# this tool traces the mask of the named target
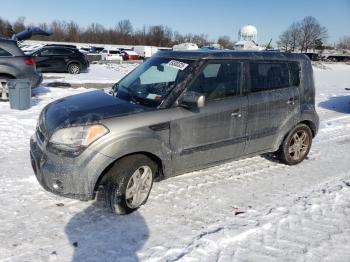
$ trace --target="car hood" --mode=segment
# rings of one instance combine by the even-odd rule
[[[67,127],[81,125],[87,125],[97,123],[103,119],[128,115],[147,111],[156,110],[152,108],[130,103],[124,100],[117,98],[102,91],[94,91],[66,97],[55,101],[46,106],[40,115],[39,122],[40,129],[49,137],[50,137],[56,129]]]

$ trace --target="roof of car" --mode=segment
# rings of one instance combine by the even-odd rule
[[[223,50],[193,50],[189,51],[164,51],[156,53],[156,56],[161,57],[169,57],[183,59],[228,59],[232,58],[237,59],[267,59],[290,60],[301,60],[310,59],[306,55],[299,53],[291,53],[276,51],[245,51]]]

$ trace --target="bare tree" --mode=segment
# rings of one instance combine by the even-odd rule
[[[4,20],[0,18],[0,35],[4,37],[11,37],[13,33],[12,27],[11,23],[7,20]]]
[[[301,34],[300,29],[300,23],[293,23],[290,27],[279,36],[279,40],[277,41],[277,45],[282,49],[285,51],[292,51],[292,52],[296,50],[300,41]]]
[[[314,49],[320,41],[323,42],[328,38],[328,31],[324,26],[320,25],[320,24],[317,19],[311,16],[308,16],[303,19],[300,23],[300,34],[299,45],[300,49],[302,52],[306,51],[306,52],[310,49]]]
[[[25,30],[25,17],[21,16],[23,17],[19,17],[15,22],[12,27],[13,31],[16,33],[20,32],[24,30]]]
[[[347,50],[345,49],[350,50],[350,36],[345,36],[341,38],[340,38],[337,44],[337,48]]]
[[[229,36],[220,36],[217,41],[217,42],[221,47],[229,49],[233,49],[234,47],[234,42],[231,41]]]
[[[66,25],[67,32],[67,38],[72,42],[79,42],[80,40],[80,28],[78,24],[73,21],[72,21]]]

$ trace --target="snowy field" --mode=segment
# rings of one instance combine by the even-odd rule
[[[0,261],[204,261],[350,261],[350,91],[343,90],[350,87],[350,65],[340,64],[318,64],[314,69],[316,85],[316,103],[321,122],[319,134],[315,140],[308,159],[296,166],[290,167],[279,163],[269,157],[258,156],[179,176],[155,184],[147,204],[131,215],[125,216],[115,216],[105,211],[100,202],[82,202],[59,197],[44,191],[37,182],[32,170],[29,157],[29,138],[33,134],[39,112],[47,103],[64,96],[89,91],[83,88],[51,88],[43,86],[35,90],[31,109],[24,111],[9,110],[9,103],[0,103],[0,171],[0,244]],[[56,77],[68,82],[94,80],[115,82],[131,68],[108,67],[94,64],[89,72],[75,77],[63,74],[47,74],[46,80]]]

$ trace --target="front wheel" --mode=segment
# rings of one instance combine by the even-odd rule
[[[130,213],[138,209],[141,205],[145,204],[151,191],[155,174],[157,170],[157,166],[151,159],[144,155],[137,154],[129,156],[117,161],[107,174],[107,178],[105,186],[105,198],[106,206],[114,213],[121,215]]]
[[[284,140],[278,152],[278,156],[280,160],[284,163],[288,165],[294,165],[299,163],[303,161],[307,156],[310,150],[312,142],[312,133],[310,129],[306,124],[300,124],[291,130]]]

